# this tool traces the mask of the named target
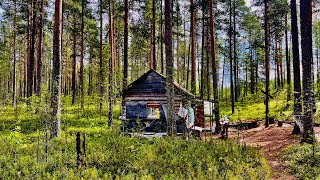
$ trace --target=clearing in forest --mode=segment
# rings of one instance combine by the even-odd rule
[[[295,144],[299,144],[301,137],[299,136],[295,136],[291,134],[293,127],[291,124],[284,123],[282,128],[275,124],[270,125],[268,128],[265,128],[264,124],[261,122],[259,126],[260,127],[246,130],[241,130],[239,131],[233,128],[229,128],[229,138],[233,139],[236,141],[240,141],[240,143],[253,147],[255,147],[264,152],[266,158],[268,163],[272,170],[272,179],[296,179],[289,172],[288,168],[284,164],[284,163],[281,159],[281,152],[286,148],[290,146]],[[316,136],[319,142],[320,138],[320,127],[315,127]],[[215,136],[219,137],[220,135]]]

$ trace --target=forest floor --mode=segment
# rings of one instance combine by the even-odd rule
[[[276,124],[272,124],[267,128],[265,128],[264,123],[260,123],[259,127],[251,129],[245,130],[240,130],[239,132],[235,129],[229,129],[229,138],[231,138],[238,142],[240,139],[240,143],[248,145],[260,149],[264,153],[268,163],[272,170],[272,179],[297,179],[292,175],[290,174],[288,168],[286,167],[281,159],[281,152],[289,146],[300,143],[300,136],[290,135],[293,129],[293,125],[284,123],[282,127],[280,127]],[[317,135],[318,142],[320,142],[320,127],[315,127],[316,137]],[[217,138],[221,135],[217,135],[216,138]]]
[[[287,168],[281,160],[280,154],[285,148],[291,145],[299,143],[300,139],[300,136],[295,136],[291,135],[292,129],[293,131],[293,126],[289,124],[285,124],[281,127],[279,127],[275,124],[270,125],[267,129],[264,125],[263,122],[259,127],[241,132],[241,138],[240,142],[244,143],[251,146],[256,147],[264,152],[264,153],[273,173],[272,176],[273,179],[296,179],[289,173]],[[237,134],[235,131],[233,136],[237,138]]]

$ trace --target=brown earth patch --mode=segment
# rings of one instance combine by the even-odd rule
[[[240,143],[254,147],[259,149],[264,152],[266,159],[272,170],[272,179],[283,179],[290,180],[295,179],[288,171],[288,169],[281,160],[280,153],[286,148],[291,145],[300,143],[300,136],[291,135],[292,129],[293,131],[293,126],[289,124],[284,123],[282,127],[280,127],[275,124],[270,125],[268,128],[265,128],[264,124],[261,122],[259,126],[260,127],[246,130],[241,130],[239,131],[233,128],[229,128],[229,137]],[[320,131],[320,128],[315,128],[315,132]],[[215,135],[214,138],[219,138],[221,135]],[[319,141],[320,139],[320,133],[319,135]]]

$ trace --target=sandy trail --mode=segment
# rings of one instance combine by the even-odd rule
[[[280,155],[281,151],[291,145],[300,143],[300,136],[295,136],[291,135],[292,129],[293,131],[293,126],[289,124],[283,124],[282,128],[274,124],[271,125],[267,128],[265,128],[263,123],[260,123],[260,127],[247,130],[240,130],[238,135],[238,131],[235,129],[229,129],[229,138],[236,139],[234,140],[238,142],[239,138],[241,143],[257,148],[264,152],[266,159],[272,170],[272,179],[284,179],[289,180],[296,179],[288,172],[288,168],[282,163]],[[320,131],[320,128],[316,129],[315,127],[315,132]],[[221,135],[217,135],[216,138],[219,136]],[[318,136],[320,137],[320,133]]]

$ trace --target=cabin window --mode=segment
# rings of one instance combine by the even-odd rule
[[[148,107],[148,114],[149,112],[148,116],[153,116],[160,117],[160,109],[158,105],[158,107],[152,106],[153,107]]]

